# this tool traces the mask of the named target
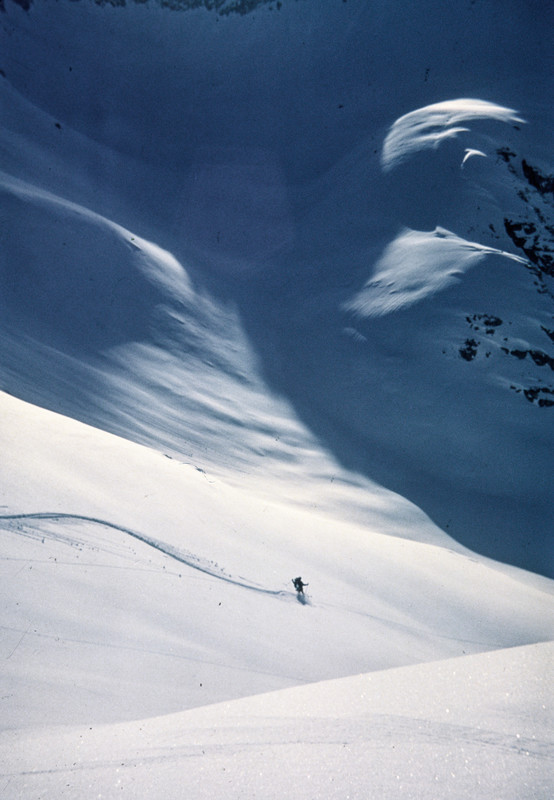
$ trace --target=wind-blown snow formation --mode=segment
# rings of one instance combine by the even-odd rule
[[[436,149],[448,139],[454,138],[471,130],[466,124],[474,120],[494,120],[506,123],[525,123],[513,109],[504,108],[496,104],[476,99],[457,99],[430,105],[404,115],[394,122],[384,141],[381,159],[384,170],[389,170],[421,151],[429,149]]]
[[[0,1],[0,236],[0,638],[1,790],[6,797],[82,796],[178,797],[467,798],[550,800],[552,583],[554,332],[551,48],[541,4],[531,1],[395,4],[350,0],[259,2],[24,2]],[[308,596],[297,599],[291,580],[301,574]]]
[[[524,264],[523,258],[465,240],[441,228],[429,232],[408,230],[401,233],[388,247],[375,266],[372,278],[355,298],[345,305],[346,310],[354,312],[360,317],[384,315],[418,303],[457,282],[465,271],[477,266],[486,255],[500,255]]]

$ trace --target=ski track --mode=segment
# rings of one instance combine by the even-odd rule
[[[236,579],[222,571],[218,571],[200,563],[191,555],[185,556],[177,549],[160,541],[120,525],[98,518],[68,513],[38,512],[36,513],[29,513],[6,515],[0,515],[0,521],[21,520],[72,520],[100,525],[107,527],[125,534],[141,542],[172,559],[193,569],[236,586],[270,596],[285,596],[293,593],[278,590],[267,589],[245,581]]]
[[[269,596],[285,598],[294,596],[293,592],[282,590],[273,590],[261,587],[247,581],[234,578],[222,571],[218,571],[198,562],[192,554],[186,556],[175,548],[151,537],[112,522],[89,516],[69,513],[41,512],[4,515],[0,515],[0,521],[21,520],[74,520],[80,522],[86,522],[107,527],[125,534],[156,550],[160,553],[199,572],[230,584]],[[412,632],[411,628],[405,624],[371,614],[366,611],[327,602],[319,602],[318,606],[325,609],[356,614],[379,623],[389,625],[400,631]],[[461,641],[467,644],[497,648],[502,648],[501,644],[490,645],[489,643],[467,639],[463,640],[427,630],[427,634],[439,640],[443,639]],[[303,598],[295,597],[304,606],[313,606],[312,600],[308,594]]]

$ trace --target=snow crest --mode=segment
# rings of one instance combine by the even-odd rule
[[[386,249],[376,265],[374,275],[354,298],[345,304],[344,308],[359,317],[382,316],[417,303],[457,282],[465,272],[478,265],[487,254],[497,255],[523,263],[524,259],[497,249],[466,240],[445,229],[438,227],[432,232],[409,230],[402,231]]]
[[[524,122],[514,110],[490,102],[477,99],[457,99],[437,103],[420,108],[400,117],[391,127],[385,139],[382,151],[381,164],[386,172],[422,150],[437,149],[443,141],[457,137],[461,133],[469,131],[467,124],[476,120],[494,120],[507,123],[519,124]]]

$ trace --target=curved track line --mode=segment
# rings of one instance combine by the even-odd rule
[[[65,519],[91,523],[101,525],[123,533],[151,547],[161,553],[191,568],[236,586],[267,595],[274,596],[288,595],[286,591],[265,589],[237,579],[196,562],[194,556],[190,555],[186,557],[177,549],[160,541],[117,524],[97,518],[88,516],[68,513],[39,512],[7,515],[0,515],[0,520],[61,520]]]

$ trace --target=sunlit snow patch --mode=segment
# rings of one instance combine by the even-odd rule
[[[362,317],[381,316],[412,305],[452,285],[467,271],[476,265],[488,254],[498,255],[524,263],[523,259],[500,250],[468,241],[438,226],[434,231],[426,232],[407,229],[400,233],[394,241],[388,245],[376,266],[374,275],[344,308]]]
[[[465,154],[461,166],[463,167],[468,160],[474,156],[487,157],[485,153],[480,150],[475,149],[471,148],[465,148]]]
[[[413,111],[397,119],[390,129],[383,146],[381,162],[383,168],[386,172],[419,151],[427,149],[436,149],[444,140],[454,138],[470,129],[464,125],[473,120],[493,120],[510,123],[523,123],[514,110],[485,101],[474,99],[458,99],[433,104]]]

